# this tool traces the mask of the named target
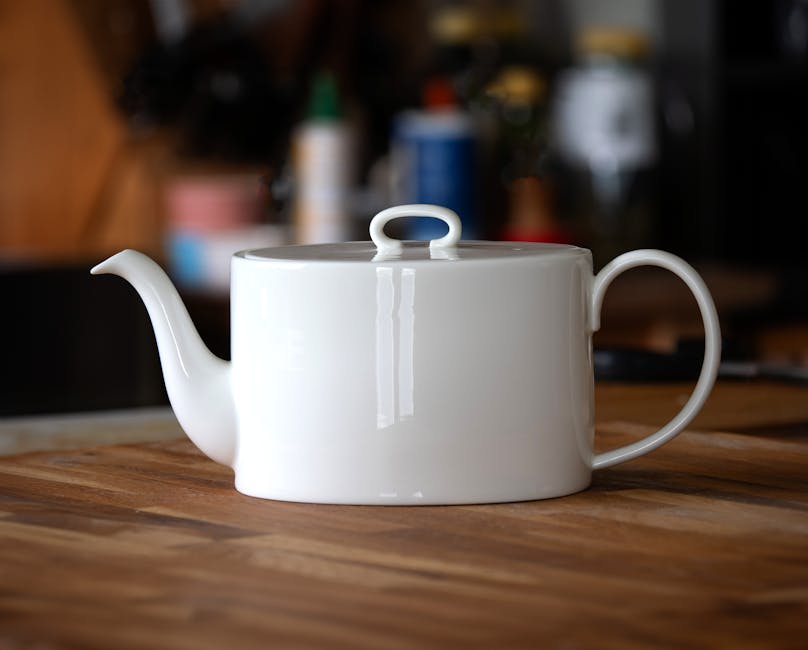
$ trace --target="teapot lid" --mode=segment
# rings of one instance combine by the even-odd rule
[[[248,260],[274,260],[316,262],[373,262],[462,261],[552,255],[588,254],[587,249],[565,244],[460,240],[461,232],[461,223],[457,214],[448,208],[425,204],[414,204],[397,206],[383,210],[372,219],[369,227],[371,241],[287,246],[242,251],[235,255]],[[429,216],[441,219],[450,227],[448,233],[442,237],[428,242],[399,240],[388,237],[383,231],[384,227],[390,220],[405,216]]]

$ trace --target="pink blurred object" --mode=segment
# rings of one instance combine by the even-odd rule
[[[171,274],[180,285],[198,290],[222,293],[229,289],[230,260],[233,253],[243,249],[283,245],[287,243],[286,225],[261,223],[268,204],[268,194],[257,173],[224,173],[190,174],[176,177],[167,184],[165,189],[166,239]]]
[[[179,177],[167,184],[165,196],[167,220],[170,229],[192,230],[196,232],[215,232],[255,223],[259,220],[262,206],[265,199],[258,174],[237,174],[205,175]]]

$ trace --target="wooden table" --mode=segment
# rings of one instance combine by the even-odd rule
[[[35,453],[0,459],[0,648],[374,648],[593,648],[808,648],[808,388],[764,383],[722,383],[691,430],[645,458],[598,473],[590,490],[565,498],[537,502],[461,507],[365,507],[321,506],[256,500],[233,491],[230,471],[203,458],[187,441],[157,442]],[[610,386],[598,388],[599,448],[623,444],[674,412],[689,386]]]

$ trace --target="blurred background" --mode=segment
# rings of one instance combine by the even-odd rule
[[[0,326],[0,416],[165,404],[154,338],[139,298],[118,278],[90,278],[89,267],[125,247],[152,254],[171,272],[205,341],[220,357],[229,357],[228,257],[239,248],[365,239],[373,213],[395,203],[427,202],[446,205],[459,212],[468,238],[576,243],[592,249],[596,268],[624,250],[651,245],[677,253],[698,267],[714,294],[725,330],[725,374],[803,379],[808,361],[807,265],[804,233],[808,103],[808,1],[630,0],[443,1],[431,0],[8,0],[0,5]],[[622,276],[606,298],[603,330],[596,336],[598,375],[603,379],[687,379],[698,374],[701,326],[695,304],[677,279],[651,270]],[[443,234],[437,221],[413,219],[400,224],[400,238],[427,239]]]

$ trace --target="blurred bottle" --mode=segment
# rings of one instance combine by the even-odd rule
[[[501,0],[497,2],[438,2],[430,17],[429,26],[434,48],[433,69],[448,79],[455,91],[459,104],[472,121],[476,141],[475,180],[475,226],[478,236],[487,239],[501,237],[508,217],[507,203],[512,179],[532,172],[517,171],[515,167],[525,167],[524,159],[531,158],[528,142],[534,137],[531,131],[539,122],[535,109],[537,99],[543,112],[544,80],[539,71],[544,68],[544,58],[528,32],[531,21],[528,2]],[[546,124],[542,115],[541,124]]]
[[[490,73],[485,57],[481,55],[481,31],[482,21],[478,7],[467,2],[451,2],[436,7],[428,18],[428,29],[432,44],[431,75],[445,80],[451,87],[458,102],[464,104],[481,89]]]
[[[353,181],[355,154],[355,143],[349,125],[344,119],[336,82],[331,75],[321,74],[315,80],[310,99],[307,118],[296,130],[293,136],[293,160],[295,191],[293,212],[295,239],[298,243],[309,244],[345,241],[351,238],[353,231],[349,202]]]
[[[515,178],[538,174],[547,145],[546,82],[544,78],[537,70],[522,66],[509,66],[504,68],[486,88],[486,97],[489,103],[489,112],[495,116],[497,135],[500,173],[506,185]]]
[[[649,244],[652,238],[654,221],[653,197],[657,142],[655,130],[655,104],[652,78],[645,68],[649,45],[646,35],[629,29],[596,26],[581,33],[577,41],[578,63],[562,74],[558,81],[553,116],[553,142],[561,162],[559,178],[564,196],[564,216],[573,220],[584,244],[591,248],[597,268],[621,252]]]
[[[483,96],[485,88],[503,67],[514,65],[531,66],[538,62],[538,55],[528,33],[529,18],[525,11],[525,3],[511,0],[500,0],[496,3],[486,2],[449,2],[438,4],[429,17],[429,31],[433,45],[433,72],[448,78],[462,106],[469,109]]]
[[[501,198],[500,224],[496,234],[504,240],[564,243],[571,239],[557,219],[553,208],[550,182],[546,173],[547,147],[546,80],[535,68],[514,65],[505,67],[486,88],[488,113],[495,116],[497,143],[494,155],[496,172]]]
[[[404,111],[394,121],[391,152],[394,201],[400,203],[429,203],[445,206],[457,212],[462,222],[464,239],[474,239],[477,232],[475,196],[476,154],[476,139],[474,125],[468,113],[459,107],[453,89],[446,78],[429,79],[424,89],[424,109]],[[446,232],[446,225],[433,218],[414,218],[407,220],[405,236],[410,239],[432,239],[440,237]]]

